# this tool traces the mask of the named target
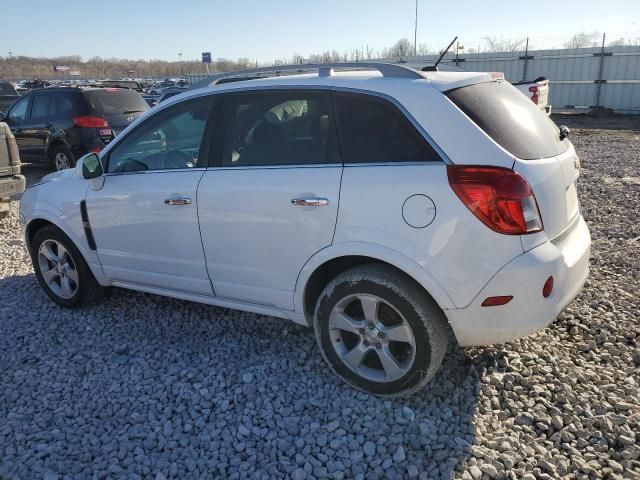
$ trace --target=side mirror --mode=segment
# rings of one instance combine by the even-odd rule
[[[92,179],[97,178],[103,175],[103,170],[99,156],[95,153],[89,153],[78,160],[77,169],[80,169],[82,177],[88,180]]]

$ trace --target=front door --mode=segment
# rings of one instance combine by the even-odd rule
[[[97,252],[105,274],[111,281],[206,295],[214,295],[207,273],[198,224],[198,207],[197,188],[206,168],[208,148],[204,147],[209,141],[205,132],[209,129],[212,103],[212,98],[200,98],[163,109],[117,142],[103,160],[106,170],[103,187],[96,191],[89,189],[86,200],[89,219],[97,246]]]
[[[205,172],[198,190],[198,212],[208,271],[218,297],[293,310],[293,296],[297,275],[310,257],[332,243],[337,214],[342,167],[336,147],[335,129],[327,92],[266,90],[225,95],[223,111],[216,137],[216,167]]]
[[[47,142],[52,126],[50,107],[52,96],[44,90],[33,95],[32,96],[30,115],[23,125],[21,134],[23,139],[23,145],[29,152],[29,156],[32,160],[43,161],[46,157],[46,148]]]
[[[9,126],[16,139],[21,159],[23,160],[30,158],[30,151],[28,139],[23,135],[23,128],[28,116],[28,109],[30,101],[30,97],[23,97],[14,103],[7,114],[6,122]]]

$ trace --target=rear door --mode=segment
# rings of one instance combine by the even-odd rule
[[[310,257],[332,243],[337,215],[342,166],[337,151],[334,122],[328,92],[305,90],[298,91],[265,90],[225,95],[222,120],[216,144],[216,166],[207,170],[198,189],[198,212],[208,271],[217,295],[223,298],[293,310],[293,296],[298,273]]]

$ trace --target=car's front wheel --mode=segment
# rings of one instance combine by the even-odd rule
[[[372,264],[355,267],[339,275],[325,287],[317,303],[314,319],[316,338],[324,358],[337,375],[352,386],[375,395],[388,396],[403,396],[417,391],[429,382],[440,366],[447,347],[447,327],[444,315],[438,306],[416,285],[403,275],[388,266]]]
[[[52,300],[60,305],[68,307],[77,307],[92,303],[101,296],[103,289],[96,280],[78,249],[64,233],[54,226],[47,226],[37,231],[31,245],[31,257],[37,279],[44,291]]]

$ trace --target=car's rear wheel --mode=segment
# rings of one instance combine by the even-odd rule
[[[58,171],[74,167],[76,162],[73,155],[65,145],[59,145],[54,147],[50,155],[52,166],[56,171]]]
[[[447,327],[444,315],[438,306],[416,285],[400,273],[387,266],[373,264],[355,267],[341,274],[326,286],[317,303],[314,319],[316,338],[324,358],[337,375],[352,386],[370,393],[383,396],[401,396],[411,394],[426,385],[435,374],[441,363],[447,347]]]
[[[97,282],[81,254],[71,240],[61,231],[57,227],[47,226],[36,232],[31,245],[31,256],[34,269],[38,281],[45,292],[52,300],[60,305],[68,307],[77,307],[92,303],[101,296],[103,289]]]

